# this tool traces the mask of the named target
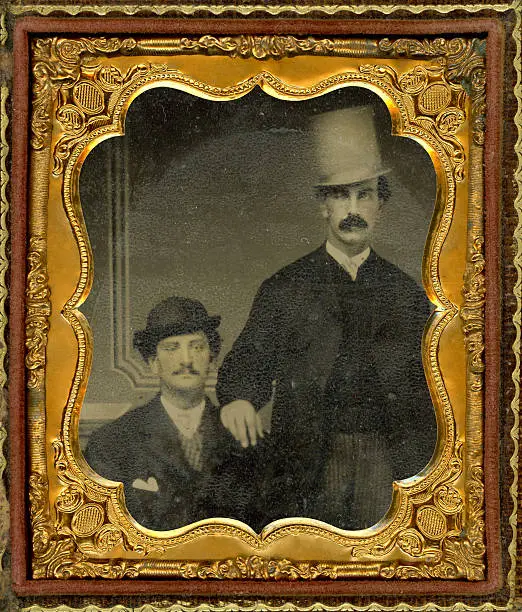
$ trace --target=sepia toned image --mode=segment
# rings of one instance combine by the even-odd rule
[[[309,100],[289,103],[255,89],[243,98],[225,103],[205,100],[174,89],[158,88],[143,93],[129,106],[124,136],[100,142],[85,159],[80,179],[80,198],[94,261],[93,287],[82,309],[93,331],[93,364],[81,414],[80,441],[88,464],[101,476],[124,484],[126,506],[134,519],[149,529],[164,531],[213,517],[237,518],[259,532],[277,518],[307,517],[350,531],[367,528],[384,518],[392,500],[392,482],[413,477],[426,468],[434,451],[438,428],[422,362],[422,336],[432,308],[422,284],[423,253],[435,205],[436,177],[430,156],[418,142],[392,135],[390,111],[378,95],[362,87],[349,87]]]

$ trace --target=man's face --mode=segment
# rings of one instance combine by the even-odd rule
[[[201,330],[196,333],[172,336],[165,338],[158,343],[156,354],[149,362],[152,372],[160,378],[161,385],[174,392],[193,391],[204,391],[212,357],[207,337]]]
[[[322,188],[324,207],[324,215],[327,220],[327,237],[330,242],[351,256],[358,254],[368,247],[371,242],[374,228],[379,214],[380,204],[378,194],[378,179],[376,178],[347,185],[331,186]]]

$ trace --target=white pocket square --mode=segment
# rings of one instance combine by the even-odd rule
[[[158,484],[155,478],[151,476],[145,481],[139,478],[134,480],[132,484],[134,488],[153,492],[157,492],[159,489]]]

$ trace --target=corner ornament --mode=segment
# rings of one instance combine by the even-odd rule
[[[102,505],[93,503],[82,505],[85,488],[71,480],[68,487],[60,495],[55,504],[58,517],[57,521],[52,520],[49,508],[47,478],[34,471],[29,479],[30,520],[32,528],[33,562],[33,579],[55,578],[59,579],[82,578],[102,578],[111,579],[134,578],[138,576],[135,562],[119,561],[100,562],[90,560],[89,553],[107,551],[121,541],[123,535],[109,524],[97,530],[97,524],[92,527],[96,520],[96,512],[102,512]],[[55,463],[63,478],[66,471],[63,455],[62,443],[54,442]],[[93,535],[97,531],[94,538],[95,546],[84,551],[81,544],[89,537]]]
[[[455,450],[448,475],[436,484],[432,496],[422,493],[411,499],[415,507],[413,520],[409,528],[397,532],[385,546],[355,547],[353,553],[356,558],[370,558],[375,561],[388,555],[395,546],[411,558],[411,562],[402,561],[383,562],[380,568],[379,576],[386,579],[441,579],[452,580],[464,578],[475,581],[485,579],[484,512],[483,508],[484,496],[482,468],[473,469],[465,488],[467,503],[466,509],[460,494],[453,483],[463,475],[463,445],[460,440],[455,446]]]
[[[75,88],[83,72],[95,69],[100,64],[96,57],[100,54],[127,53],[136,46],[136,41],[131,38],[124,39],[112,38],[84,38],[74,39],[45,38],[36,40],[33,44],[33,100],[32,135],[31,144],[36,151],[44,148],[52,126],[51,112],[53,104],[59,96],[63,98],[78,91],[78,98],[87,100],[93,96],[91,92]],[[70,120],[74,125],[79,119],[71,116]]]
[[[448,39],[438,38],[433,40],[399,39],[395,40],[385,39],[380,40],[378,44],[379,50],[389,56],[394,57],[404,55],[422,57],[438,57],[444,67],[448,82],[461,85],[471,99],[472,113],[473,141],[476,145],[483,146],[485,137],[485,120],[486,110],[485,97],[486,75],[485,68],[486,42],[477,38],[473,39],[455,38]]]

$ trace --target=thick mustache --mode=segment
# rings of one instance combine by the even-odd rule
[[[366,221],[359,215],[355,214],[349,214],[340,221],[338,226],[340,230],[346,230],[350,229],[354,227],[362,228],[366,228],[368,225]]]

